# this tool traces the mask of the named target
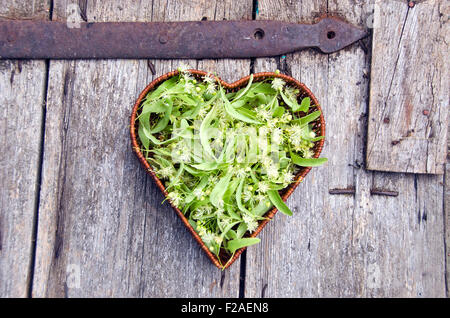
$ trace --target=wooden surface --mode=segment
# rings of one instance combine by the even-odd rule
[[[448,24],[449,2],[444,0],[433,0],[418,3],[412,8],[399,1],[377,1],[374,7],[375,26],[373,34],[373,45],[368,130],[367,169],[374,170],[401,172],[443,174],[447,151],[447,118],[449,98],[449,62],[448,39],[450,29]]]
[[[32,262],[34,227],[34,219],[36,211],[38,179],[40,168],[41,128],[43,121],[43,116],[46,76],[46,66],[44,61],[22,61],[0,60],[0,102],[1,108],[0,125],[1,129],[0,138],[1,147],[0,156],[0,286],[0,297],[27,297]],[[0,19],[27,18],[48,18],[48,6],[46,1],[36,1],[32,4],[16,1],[16,2],[0,0]]]
[[[311,50],[290,54],[285,57],[246,60],[152,61],[157,72],[153,76],[145,60],[50,61],[46,78],[45,61],[30,62],[10,79],[19,62],[7,61],[0,69],[0,100],[4,110],[2,130],[2,179],[0,223],[0,296],[27,296],[27,290],[34,297],[301,297],[306,296],[373,297],[445,297],[448,237],[448,175],[426,175],[365,171],[366,145],[370,88],[376,78],[370,72],[372,52],[370,39],[330,55],[323,55]],[[329,164],[314,168],[288,201],[295,216],[277,215],[261,233],[261,244],[251,247],[228,271],[219,271],[207,258],[168,205],[141,167],[131,150],[128,132],[128,121],[134,101],[142,89],[154,78],[176,68],[182,62],[196,68],[215,72],[230,83],[251,72],[279,70],[302,81],[314,92],[324,110],[327,132],[323,156],[329,157]],[[309,22],[326,13],[343,16],[352,23],[366,28],[372,14],[373,4],[355,0],[335,1],[230,1],[88,1],[81,2],[87,21],[160,21],[242,19],[272,19]],[[68,16],[68,7],[73,1],[53,1],[52,19],[64,21]],[[398,197],[371,195],[373,188],[398,191]],[[355,195],[329,195],[330,189],[355,188]],[[24,103],[33,108],[33,116],[18,110]],[[37,242],[33,244],[33,227],[37,227]],[[45,99],[47,103],[44,113],[41,106]],[[6,114],[17,114],[13,121]],[[19,2],[10,5],[22,8]]]
[[[181,297],[195,296],[238,297],[240,265],[222,273],[212,266],[167,203],[162,205],[163,196],[140,166],[130,147],[128,120],[132,106],[139,93],[153,78],[146,61],[50,61],[48,99],[36,259],[33,287],[33,297],[88,296],[108,296]],[[251,18],[251,4],[234,6],[229,3],[206,1],[171,3],[167,5],[163,2],[142,2],[133,6],[125,1],[87,3],[87,21],[160,21],[199,20],[205,16],[210,19]],[[248,74],[249,61],[201,61],[198,66],[196,61],[153,61],[158,76],[177,68],[181,62],[204,69],[214,69],[218,72],[229,72],[235,79]],[[63,20],[66,12],[66,4],[58,1],[54,5],[54,18]],[[65,284],[67,277],[72,278],[79,273],[79,284]]]

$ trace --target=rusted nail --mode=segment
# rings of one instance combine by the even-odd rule
[[[391,118],[387,117],[385,118],[384,118],[383,122],[386,124],[390,123],[390,119]]]
[[[264,298],[265,297],[265,293],[267,289],[268,285],[267,283],[265,284],[264,285],[261,292],[261,298]]]
[[[423,115],[428,116],[429,115],[429,111],[430,110],[426,109],[424,110],[423,111]]]
[[[398,140],[394,140],[390,143],[394,146],[400,143],[400,141]]]
[[[394,191],[382,189],[380,189],[375,188],[370,190],[371,195],[378,195],[387,196],[391,196],[395,197],[399,195],[399,193],[398,191]]]
[[[152,75],[155,75],[156,74],[156,70],[154,64],[149,60],[147,60],[147,64],[149,68],[151,71]]]
[[[355,193],[355,189],[353,188],[348,188],[344,189],[331,189],[329,190],[329,194],[334,195],[342,195],[340,194],[347,195],[354,195]]]
[[[415,2],[413,1],[409,1],[408,4],[409,8],[413,8],[415,6]]]

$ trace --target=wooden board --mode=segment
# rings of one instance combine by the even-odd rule
[[[331,55],[323,55],[311,50],[276,58],[245,60],[152,61],[157,75],[152,75],[146,60],[50,61],[47,92],[45,62],[0,61],[0,102],[3,107],[0,201],[0,297],[26,296],[31,291],[33,297],[238,297],[241,290],[246,297],[307,297],[328,296],[355,297],[448,297],[449,205],[449,162],[445,175],[425,175],[368,171],[364,169],[369,145],[366,141],[368,121],[371,55],[374,51],[368,42],[368,50],[357,44]],[[131,150],[127,125],[132,106],[139,93],[153,78],[176,68],[182,62],[200,69],[217,72],[223,79],[231,82],[251,72],[280,70],[299,79],[311,88],[321,103],[327,125],[327,136],[323,156],[330,158],[324,167],[315,167],[287,202],[295,216],[277,215],[261,234],[262,243],[252,247],[228,270],[221,272],[212,265],[178,219],[141,167]],[[326,0],[300,1],[276,0],[244,1],[82,1],[78,2],[87,21],[162,21],[214,19],[251,19],[254,3],[258,8],[256,18],[311,22],[324,13],[341,15],[350,22],[364,27],[374,17],[371,2]],[[21,2],[0,2],[0,18],[48,18],[48,1],[33,1],[34,7]],[[70,5],[78,1],[53,1],[53,20],[81,21],[82,16],[74,15]],[[409,11],[402,37],[418,41],[405,27],[414,24]],[[370,195],[373,189],[397,191],[397,197]],[[355,188],[355,195],[330,195],[329,190]],[[36,251],[33,245],[33,228],[38,220]],[[403,68],[402,53],[398,51],[397,69]],[[433,86],[432,94],[437,99],[441,88]],[[406,5],[398,1],[388,1],[400,6],[399,15]],[[42,127],[46,127],[42,158]],[[20,112],[22,104],[30,108],[29,112]],[[447,13],[443,3],[437,10]],[[430,111],[430,123],[437,123]],[[393,90],[398,81],[394,73]]]
[[[154,297],[237,297],[239,292],[239,261],[228,271],[222,272],[213,266],[167,203],[161,204],[163,196],[142,168],[131,150],[128,122],[134,102],[141,90],[155,77],[177,68],[182,61],[152,61],[157,73],[152,76],[146,60],[111,60],[107,61],[51,61],[50,67],[40,210],[33,292],[34,297],[81,297],[85,296]],[[235,3],[228,1],[115,1],[87,1],[86,17],[88,21],[170,21],[212,19],[251,19],[252,1],[242,1]],[[249,73],[250,60],[205,61],[183,61],[195,68],[216,70],[225,80],[234,80]],[[65,20],[67,4],[71,2],[54,1],[54,19]]]
[[[330,159],[325,166],[314,168],[290,198],[288,204],[295,214],[291,217],[279,214],[262,232],[260,246],[247,251],[245,297],[381,297],[385,296],[406,297],[446,297],[443,204],[444,196],[442,176],[425,176],[371,172],[364,170],[365,144],[369,87],[370,49],[367,55],[359,45],[354,45],[339,52],[325,56],[308,51],[292,54],[276,59],[256,59],[255,71],[279,68],[304,82],[315,94],[322,106],[326,122],[326,139],[323,156]],[[364,27],[370,18],[373,7],[360,1],[319,1],[297,2],[278,0],[258,0],[259,19],[299,20],[312,22],[312,18],[320,12],[343,15],[350,22]],[[373,188],[382,188],[400,192],[397,197],[370,195]],[[331,189],[355,188],[355,195],[329,195]]]
[[[38,193],[38,182],[40,166],[41,136],[45,94],[46,72],[46,66],[44,61],[24,61],[0,60],[0,81],[1,129],[0,174],[1,178],[0,195],[0,297],[26,297],[28,293],[32,261],[34,226]],[[0,19],[21,19],[39,18],[44,19],[48,17],[48,1],[36,1],[32,4],[28,2],[8,1],[0,0]]]
[[[373,55],[371,69],[371,80],[367,151],[367,169],[374,170],[420,173],[443,174],[447,150],[447,123],[449,100],[449,74],[448,62],[450,58],[448,48],[448,35],[450,31],[447,21],[450,4],[444,0],[433,0],[431,1],[421,1],[412,8],[399,1],[376,1],[373,40]]]

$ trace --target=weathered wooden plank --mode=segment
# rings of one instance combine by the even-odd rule
[[[367,168],[373,170],[439,174],[443,174],[446,157],[447,117],[449,101],[448,79],[449,75],[447,63],[449,59],[447,38],[450,30],[447,24],[449,3],[441,0],[419,1],[413,8],[400,1],[376,1],[373,40],[373,56],[371,70],[371,82],[367,150]]]
[[[166,61],[152,60],[157,74],[153,77],[145,60],[118,61],[51,61],[44,151],[41,198],[33,293],[34,297],[75,296],[91,296],[199,297],[203,296],[226,297],[237,297],[239,290],[239,262],[228,271],[222,273],[205,256],[167,203],[161,204],[163,196],[140,166],[130,148],[128,121],[133,103],[142,89],[155,77],[177,68],[181,61]],[[251,17],[251,0],[234,5],[229,1],[87,1],[86,17],[88,21],[160,21],[214,19]],[[250,61],[199,61],[199,68],[213,68],[228,80],[248,74]],[[54,18],[65,20],[68,1],[54,1]],[[182,61],[196,68],[198,61]]]
[[[0,297],[27,297],[30,277],[30,269],[33,244],[33,232],[37,196],[41,138],[41,129],[43,117],[45,84],[46,80],[46,67],[44,61],[24,61],[2,60],[0,64],[0,96],[1,114],[0,119],[2,130],[0,138],[2,147],[0,153],[0,251]],[[6,1],[0,0],[0,19],[9,19],[48,18],[48,1],[34,1],[33,3],[20,1]]]
[[[356,44],[342,51],[326,56],[309,51],[292,54],[280,59],[258,59],[255,64],[256,71],[279,68],[304,82],[315,94],[324,110],[327,132],[323,155],[330,160],[325,166],[314,168],[287,202],[294,212],[294,217],[279,215],[261,233],[261,247],[247,250],[246,286],[245,297],[320,297],[445,296],[444,270],[443,199],[442,178],[421,176],[377,173],[364,170],[366,124],[367,120],[368,80],[367,76],[371,58]],[[372,7],[359,1],[323,1],[299,2],[266,0],[259,2],[260,18],[310,21],[311,17],[328,12],[343,15],[349,22],[363,26],[370,18]],[[369,191],[376,186],[399,191],[399,197],[372,196]],[[329,195],[329,189],[355,187],[355,195]],[[428,220],[418,225],[418,210],[427,210]]]
[[[445,180],[444,189],[444,196],[443,201],[444,199],[444,225],[446,253],[446,279],[447,297],[449,297],[449,293],[450,273],[450,141],[447,137],[448,150],[447,148],[447,155],[446,170],[444,176]],[[449,124],[450,127],[450,121]]]
[[[369,203],[371,215],[359,210],[355,216],[359,221],[354,241],[358,240],[360,245],[372,246],[372,249],[366,249],[365,261],[371,263],[369,275],[376,279],[375,274],[379,273],[379,278],[374,286],[380,289],[365,291],[371,296],[380,296],[395,297],[399,296],[414,297],[445,297],[445,238],[443,204],[444,192],[442,176],[400,174],[374,173],[372,188],[395,190],[399,192],[399,197],[373,196]]]

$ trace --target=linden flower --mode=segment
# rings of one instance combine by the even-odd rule
[[[222,208],[218,208],[215,212],[215,213],[219,218],[223,216],[225,210]]]
[[[204,209],[202,208],[198,208],[194,213],[194,218],[198,219],[202,217],[204,214]]]
[[[277,90],[282,90],[282,88],[283,88],[285,84],[284,80],[283,80],[280,78],[274,78],[272,82],[271,86],[273,89],[279,91]]]
[[[272,129],[273,127],[274,129],[279,122],[279,119],[277,118],[272,118],[267,121],[267,126]]]
[[[271,179],[276,179],[278,176],[278,169],[276,167],[272,165],[273,166],[266,167],[268,177]]]
[[[273,130],[272,137],[272,141],[277,144],[279,144],[282,140],[282,130],[280,128],[276,128]]]
[[[208,111],[207,109],[203,108],[202,107],[198,113],[198,116],[201,118],[203,118],[207,115]],[[200,126],[199,127],[200,129]]]
[[[259,183],[259,189],[258,189],[260,193],[266,193],[269,189],[269,184],[267,182],[263,181]]]
[[[203,190],[201,189],[195,189],[193,192],[194,196],[198,199],[200,199],[204,194]]]
[[[213,75],[209,73],[203,77],[203,81],[208,84],[213,84],[217,81],[212,77],[210,76]]]
[[[283,175],[283,183],[288,184],[289,184],[293,181],[294,177],[293,173],[287,172]]]
[[[214,241],[216,236],[214,235],[216,234],[214,234],[209,231],[207,232],[202,236],[201,237],[204,242],[209,245],[210,244]]]
[[[170,166],[166,166],[168,167],[165,167],[161,169],[157,172],[160,177],[165,178],[166,178],[170,177],[173,173],[174,172],[172,167]]]
[[[216,85],[212,83],[210,84],[208,84],[206,90],[207,93],[212,95],[213,94],[216,92]]]
[[[181,153],[179,157],[179,161],[182,162],[189,162],[191,158],[191,155],[189,151],[184,151],[184,148],[182,152],[181,150]]]
[[[222,228],[223,228],[227,227],[230,223],[230,219],[228,218],[223,218],[225,219],[220,219],[219,221]]]
[[[207,205],[203,207],[203,209],[205,212],[205,214],[210,214],[212,212],[213,208],[211,205]]]
[[[200,236],[202,237],[206,235],[206,230],[203,224],[203,221],[197,221],[196,223],[197,227],[197,231]]]
[[[266,169],[267,171],[267,167],[269,167],[273,165],[273,161],[270,157],[266,155],[261,158],[261,161],[263,165]]]
[[[185,92],[191,94],[195,87],[193,83],[191,82],[186,82],[185,85],[184,90]]]
[[[219,199],[217,203],[217,207],[219,208],[223,208],[224,206],[224,200],[223,199]]]
[[[253,217],[246,214],[246,215],[243,216],[243,220],[247,226],[247,230],[251,233],[255,231],[258,226],[258,222],[254,220],[254,218]]]
[[[210,175],[208,179],[208,183],[212,185],[216,184],[218,181],[218,177],[213,175]]]
[[[253,204],[255,201],[255,199],[252,193],[248,191],[246,191],[245,193],[244,191],[243,198],[244,202],[249,202],[247,203]]]
[[[182,197],[181,196],[177,191],[173,191],[168,194],[168,197],[172,203],[176,206],[179,206],[182,201]]]
[[[195,80],[193,76],[188,72],[187,72],[183,74],[183,78],[185,82],[186,83],[191,82],[195,82]]]
[[[310,149],[305,149],[307,150],[303,150],[303,157],[306,158],[312,158],[314,156],[314,152]]]
[[[267,121],[272,118],[272,115],[270,111],[269,110],[261,109],[263,110],[259,110],[258,113],[259,117],[264,120]]]
[[[281,116],[280,121],[282,123],[289,123],[292,119],[292,115],[288,113],[285,113]]]
[[[290,99],[295,100],[297,99],[296,92],[296,90],[292,87],[285,87],[285,91],[284,91],[286,96]]]
[[[258,202],[263,202],[266,198],[266,196],[261,194],[259,194],[255,196],[255,200]]]
[[[242,168],[240,169],[238,169],[236,173],[236,176],[239,178],[244,178],[246,175],[246,171]]]

